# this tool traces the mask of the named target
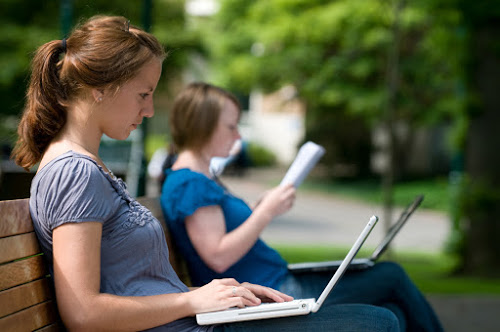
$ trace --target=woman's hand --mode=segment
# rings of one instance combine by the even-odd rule
[[[286,212],[291,209],[294,203],[296,190],[292,184],[282,185],[278,186],[268,191],[264,195],[255,207],[255,210],[259,210],[267,215],[271,219]]]
[[[263,302],[285,302],[292,301],[293,297],[280,292],[274,289],[267,287],[244,282],[241,286],[249,290]]]
[[[207,312],[227,309],[231,307],[241,307],[258,305],[262,302],[281,302],[293,300],[293,298],[273,289],[267,287],[246,283],[239,284],[235,279],[229,278],[214,280],[202,287],[196,289],[190,292],[186,293],[195,313]]]
[[[261,300],[248,289],[242,286],[234,279],[230,278],[213,280],[209,283],[190,292],[186,293],[195,313],[223,310],[233,307],[237,307],[254,306],[260,304]]]

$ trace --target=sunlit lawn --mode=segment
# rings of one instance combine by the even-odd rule
[[[439,177],[437,178],[407,181],[395,184],[393,200],[395,205],[404,206],[411,202],[416,195],[420,194],[424,194],[425,198],[420,208],[444,211],[448,211],[451,203],[450,198],[450,186],[446,177]],[[381,184],[379,179],[366,179],[362,180],[353,180],[319,181],[310,180],[305,182],[300,189],[309,190],[315,190],[340,195],[347,197],[374,203],[383,204]]]
[[[415,283],[424,293],[431,294],[500,294],[500,279],[489,279],[474,277],[457,276],[452,273],[456,263],[456,261],[452,256],[444,254],[435,254],[408,252],[393,252],[391,259],[400,263],[405,269]],[[273,245],[282,255],[289,262],[320,261],[342,259],[350,248],[338,248],[314,246],[303,246]],[[357,257],[367,257],[371,253],[370,249],[363,249],[358,253]]]
[[[428,294],[500,294],[500,279],[494,279],[460,276],[454,272],[457,261],[451,254],[437,253],[433,254],[414,252],[399,252],[392,252],[390,259],[399,262],[405,269],[412,279],[422,291]],[[430,179],[423,179],[396,183],[394,187],[394,204],[402,207],[407,205],[417,194],[424,194],[425,198],[421,205],[420,209],[429,209],[448,213],[452,204],[451,187],[446,176]],[[301,186],[299,190],[309,190],[322,192],[371,203],[382,204],[382,191],[379,179],[320,181],[309,177]],[[307,246],[279,245],[273,244],[288,262],[320,261],[342,259],[350,248],[338,248],[314,246]],[[357,257],[368,257],[371,252],[370,248],[361,250]]]

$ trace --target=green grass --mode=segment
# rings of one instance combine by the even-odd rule
[[[421,291],[427,294],[500,294],[500,279],[494,279],[475,277],[459,276],[452,274],[456,261],[452,256],[444,254],[412,253],[410,252],[399,252],[392,253],[391,260],[400,263]],[[274,245],[273,247],[277,249],[286,260],[291,263],[297,262],[342,259],[348,251],[348,248],[339,248],[315,246],[302,246]],[[357,257],[366,257],[370,254],[372,249],[363,249],[358,253]]]
[[[395,184],[393,197],[395,205],[400,206],[405,206],[410,203],[417,194],[424,194],[425,198],[422,203],[421,207],[425,209],[431,209],[441,211],[449,211],[451,203],[450,198],[450,187],[447,178],[441,176],[440,178],[408,181]],[[354,180],[316,181],[312,179],[302,184],[301,189],[308,190],[312,190],[339,195],[346,197],[378,204],[383,204],[383,198],[381,186],[381,181],[377,179]]]
[[[426,294],[500,294],[500,278],[485,278],[474,276],[464,276],[453,273],[459,261],[450,254],[440,253],[398,252],[392,254],[391,259],[401,264],[415,283]],[[424,194],[425,198],[422,203],[421,208],[447,212],[451,210],[452,202],[452,189],[446,177],[417,180],[396,183],[394,189],[394,203],[398,206],[406,206],[417,194]],[[309,178],[301,186],[299,190],[307,190],[337,195],[355,200],[377,204],[382,204],[382,196],[381,183],[379,179],[349,180],[342,180],[328,181]],[[349,248],[322,247],[316,246],[294,246],[293,245],[273,245],[283,256],[289,262],[320,261],[338,259],[343,259]],[[357,257],[368,257],[373,249],[365,248],[360,251]]]

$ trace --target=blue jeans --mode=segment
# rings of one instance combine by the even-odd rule
[[[297,316],[260,320],[224,324],[215,326],[214,331],[217,332],[222,331],[226,332],[235,331],[267,331],[271,332],[284,331],[290,332],[297,331],[328,331],[351,332],[365,332],[400,331],[399,323],[395,315],[391,311],[384,308],[362,304],[333,304],[329,303],[323,305],[318,312],[302,316]]]
[[[325,300],[324,304],[367,304],[386,308],[392,311],[398,319],[401,331],[443,331],[440,322],[428,302],[399,265],[389,262],[380,262],[371,268],[363,270],[346,272]],[[279,290],[296,298],[318,298],[326,285],[331,280],[332,272],[326,273],[308,273],[294,275],[290,274],[282,284]],[[319,311],[323,310],[322,306]]]

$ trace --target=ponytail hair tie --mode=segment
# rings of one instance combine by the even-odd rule
[[[67,49],[67,43],[66,38],[63,38],[62,41],[62,45],[63,53],[66,53]]]

